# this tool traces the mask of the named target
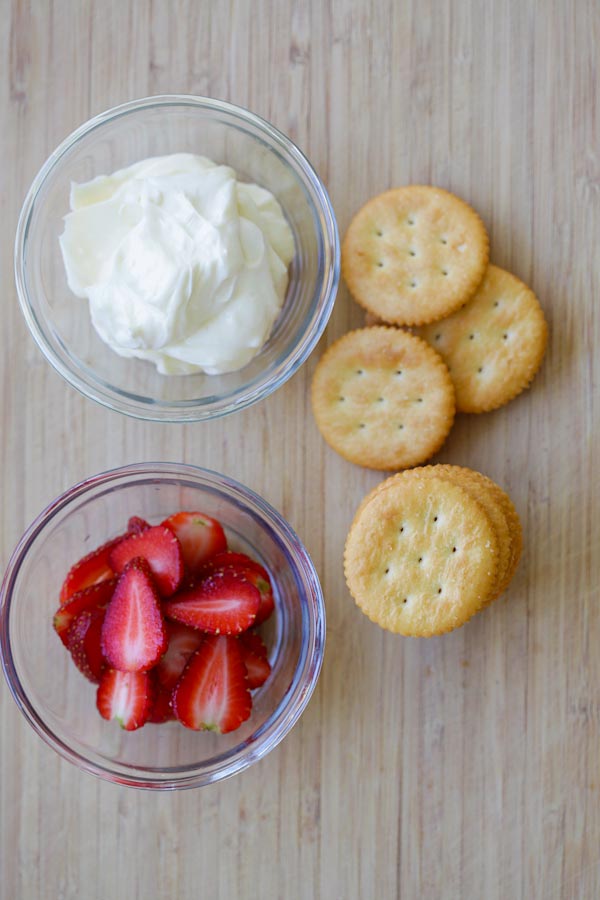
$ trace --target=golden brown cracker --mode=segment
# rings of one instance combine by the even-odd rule
[[[483,507],[490,519],[498,538],[498,562],[497,587],[483,605],[487,605],[506,590],[516,570],[522,551],[522,530],[519,517],[509,496],[500,486],[487,476],[470,468],[447,464],[438,464],[412,470],[413,474],[420,477],[436,477],[452,481],[465,488]],[[373,494],[388,487],[394,480],[394,476],[383,481],[375,487],[367,499]]]
[[[444,633],[462,625],[481,608],[494,589],[497,581],[498,549],[496,533],[482,506],[462,487],[443,478],[419,477],[419,469],[395,475],[386,489],[376,488],[357,511],[346,541],[344,564],[348,587],[357,604],[370,619],[388,630],[410,636],[425,637]]]
[[[452,425],[454,417],[454,402],[452,382],[440,357],[421,339],[395,328],[373,327],[347,333],[328,349],[317,365],[312,381],[312,405],[317,424],[325,440],[343,457],[357,464],[380,470],[402,469],[423,462],[441,447]]]
[[[354,299],[367,310],[387,322],[402,325],[417,325],[435,321],[459,308],[471,297],[482,279],[489,257],[489,239],[481,219],[469,205],[448,191],[433,186],[411,185],[387,191],[371,199],[360,209],[351,222],[344,239],[342,249],[342,274]]]
[[[440,322],[423,326],[416,332],[427,340],[446,360],[456,388],[457,409],[462,412],[480,413],[498,408],[511,400],[528,387],[539,368],[546,348],[548,329],[540,304],[532,291],[518,277],[490,264],[480,286],[473,297],[464,307]]]

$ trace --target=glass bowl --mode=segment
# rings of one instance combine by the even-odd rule
[[[318,576],[303,544],[280,515],[253,491],[222,475],[193,466],[165,463],[126,466],[93,477],[69,489],[46,508],[24,533],[10,560],[0,592],[0,654],[4,672],[15,701],[36,732],[63,757],[85,771],[118,784],[157,789],[191,788],[214,782],[241,771],[264,756],[280,742],[301,715],[315,687],[322,661],[325,635],[325,611]],[[272,573],[276,612],[261,628],[272,668],[270,678],[253,695],[253,715],[237,730],[225,735],[188,730],[175,721],[158,725],[148,723],[137,731],[124,732],[115,721],[102,720],[95,707],[96,687],[77,670],[51,624],[63,578],[74,561],[121,531],[129,516],[136,514],[156,524],[178,509],[201,510],[222,521],[231,547],[249,553]]]
[[[152,421],[187,422],[213,418],[245,407],[269,395],[286,381],[306,359],[322,334],[332,309],[339,279],[339,240],[333,210],[323,184],[300,149],[273,126],[247,110],[222,101],[202,97],[167,95],[132,101],[93,118],[70,135],[50,156],[32,183],[20,215],[15,244],[15,276],[20,303],[30,331],[49,362],[75,389],[116,411]],[[73,295],[68,287],[59,245],[64,216],[69,210],[70,184],[113,172],[144,158],[184,151],[200,154],[233,167],[241,180],[254,182],[272,191],[281,205],[294,235],[296,253],[289,270],[290,280],[284,304],[270,337],[260,352],[243,370],[223,375],[164,376],[157,373],[152,363],[120,357],[105,345],[92,326],[87,302]]]

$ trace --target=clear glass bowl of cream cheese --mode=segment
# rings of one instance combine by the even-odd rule
[[[275,391],[304,363],[322,333],[332,309],[339,278],[339,242],[334,213],[325,188],[305,156],[285,135],[251,112],[223,101],[191,96],[159,96],[126,103],[85,123],[59,146],[38,173],[25,200],[18,225],[15,249],[15,274],[20,303],[31,333],[49,362],[76,390],[114,410],[152,421],[188,422],[213,418],[248,406]]]

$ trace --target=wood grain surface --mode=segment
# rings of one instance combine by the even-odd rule
[[[307,544],[322,579],[328,615],[328,639],[322,678],[301,723],[268,758],[234,779],[197,791],[159,795],[116,787],[80,773],[41,742],[19,713],[4,682],[0,688],[0,896],[5,900],[48,898],[287,898],[435,898],[469,900],[600,897],[600,556],[599,397],[600,98],[598,62],[600,8],[595,0],[294,0],[168,2],[164,0],[0,0],[0,195],[2,503],[1,561],[3,565],[25,527],[51,498],[88,474],[137,460],[181,460],[217,468],[251,486],[282,511]],[[344,585],[341,560],[346,529],[362,496],[382,477],[344,462],[323,444],[310,413],[307,389],[322,347],[363,320],[343,286],[322,345],[300,372],[274,396],[245,412],[200,426],[164,426],[125,419],[80,397],[47,365],[29,335],[19,309],[12,274],[12,249],[18,212],[29,183],[51,150],[87,117],[128,99],[162,92],[187,92],[229,99],[264,116],[292,137],[311,159],[330,192],[342,233],[357,207],[376,192],[405,182],[435,183],[454,191],[475,205],[490,231],[493,261],[514,271],[537,291],[552,328],[547,358],[531,390],[500,411],[479,417],[460,416],[438,460],[467,464],[490,475],[509,491],[523,520],[527,548],[508,595],[456,633],[427,641],[404,640],[377,629],[355,608]]]

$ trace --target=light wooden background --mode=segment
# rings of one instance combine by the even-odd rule
[[[322,577],[328,611],[328,642],[322,679],[302,721],[273,755],[239,777],[200,791],[163,795],[118,788],[81,774],[44,745],[22,720],[3,683],[0,689],[0,896],[5,900],[48,898],[263,898],[503,900],[600,897],[600,782],[599,459],[600,94],[599,85],[600,8],[595,0],[361,0],[176,2],[0,0],[0,174],[2,565],[26,525],[52,497],[86,475],[132,461],[171,458],[218,468],[250,485],[282,511],[304,539]],[[346,463],[323,445],[310,414],[307,389],[317,355],[278,393],[255,408],[214,423],[185,427],[146,424],[120,417],[81,398],[48,367],[26,332],[13,287],[12,246],[17,214],[30,181],[55,144],[89,116],[128,99],[161,92],[188,92],[230,99],[270,119],[305,149],[330,191],[342,233],[353,211],[371,195],[393,185],[416,181],[443,185],[470,200],[490,228],[493,259],[532,284],[552,326],[549,354],[532,390],[493,415],[460,418],[438,460],[467,464],[490,475],[509,490],[524,521],[527,551],[509,594],[462,630],[421,643],[384,634],[356,610],[343,584],[341,557],[345,534],[357,503],[380,477]],[[342,288],[323,345],[362,320]],[[276,457],[258,453],[267,433]]]

